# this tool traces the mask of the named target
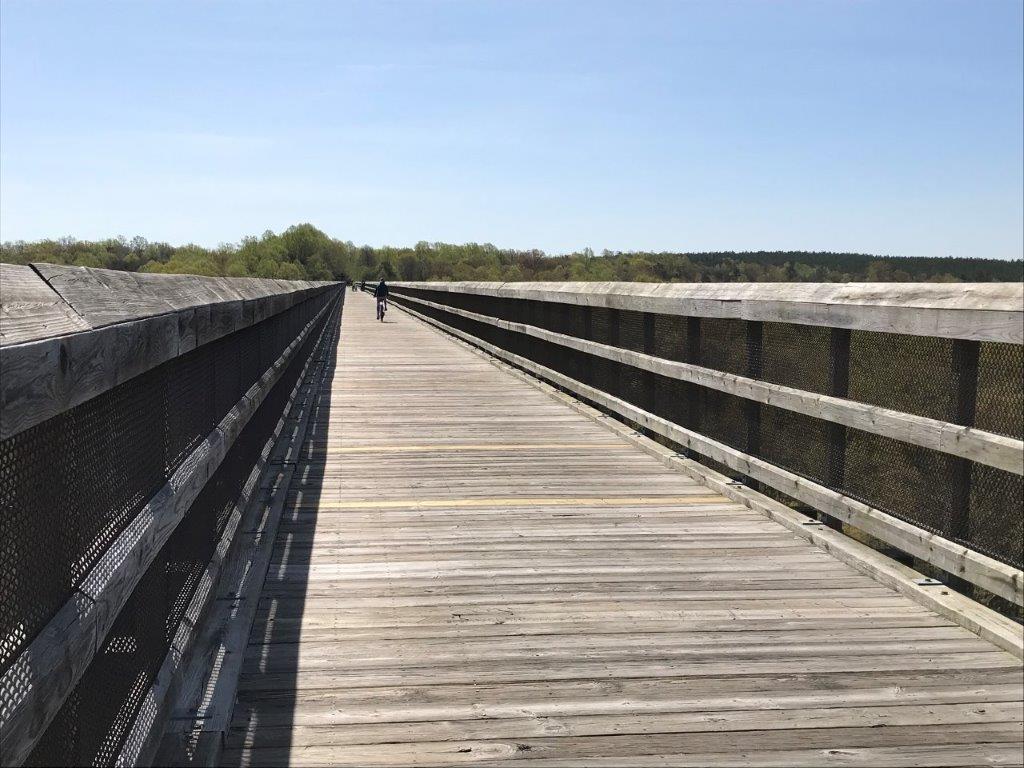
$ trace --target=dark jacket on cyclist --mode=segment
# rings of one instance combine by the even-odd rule
[[[388,288],[386,285],[384,280],[382,279],[377,286],[375,290],[375,296],[379,299],[387,299],[389,292]]]

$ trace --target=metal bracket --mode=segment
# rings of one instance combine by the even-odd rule
[[[922,586],[941,586],[944,584],[942,582],[933,578],[929,578],[925,578],[917,579],[913,582],[917,585]]]

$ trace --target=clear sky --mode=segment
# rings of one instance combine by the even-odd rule
[[[375,245],[473,241],[559,252],[582,248],[681,250],[795,249],[1020,258],[1024,249],[1024,17],[1022,0],[747,2],[615,2],[546,0],[373,2],[3,2],[0,6],[0,239],[142,235],[149,239],[214,244],[308,220],[336,237]]]

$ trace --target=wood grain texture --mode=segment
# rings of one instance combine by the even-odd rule
[[[351,296],[344,316],[337,370],[310,425],[295,467],[247,647],[222,765],[496,765],[524,759],[552,765],[820,765],[847,757],[854,764],[959,765],[1010,762],[1020,751],[1022,683],[1017,659],[820,550],[794,532],[664,465],[624,439],[399,311],[376,323],[371,299]]]
[[[754,479],[912,555],[1019,605],[1024,604],[1024,572],[1018,569],[913,525],[798,475],[645,411],[629,403],[525,358],[478,339],[469,334],[422,315],[410,308],[404,308],[407,312],[460,338],[465,339],[493,354],[611,411],[640,426]]]
[[[0,439],[6,439],[192,349],[263,320],[332,287],[333,283],[126,273],[78,267],[38,264],[33,267],[51,284],[42,283],[58,303],[51,306],[40,301],[24,302],[19,298],[41,294],[42,288],[32,284],[23,268],[4,265],[4,276],[14,273],[16,290],[0,292],[0,315],[17,317],[10,337],[0,333],[0,367],[4,372],[0,394]],[[49,321],[62,309],[76,327]],[[36,321],[30,323],[28,313],[39,313]]]
[[[475,354],[483,355],[498,367],[619,435],[671,469],[689,476],[750,509],[761,513],[880,583],[893,589],[1019,658],[1024,659],[1024,629],[1021,625],[966,596],[938,584],[922,584],[923,574],[835,530],[820,524],[811,524],[806,516],[696,461],[684,457],[636,431],[624,423],[608,420],[606,414],[534,377],[466,344]]]
[[[0,346],[25,342],[44,337],[62,335],[88,329],[89,325],[78,315],[71,310],[56,292],[28,265],[0,264]]]
[[[51,287],[91,328],[143,318],[207,304],[268,299],[281,295],[307,291],[327,284],[308,281],[287,281],[250,278],[230,278],[138,273],[83,267],[38,263],[32,265]]]
[[[724,283],[637,283],[565,282],[548,283],[444,282],[393,282],[392,286],[564,303],[676,315],[729,318],[816,325],[903,334],[1024,343],[1024,286],[1016,283],[935,284],[931,283]]]
[[[1024,441],[972,428],[836,397],[809,392],[682,362],[669,360],[520,323],[513,322],[410,296],[402,296],[403,301],[427,306],[480,322],[672,378],[689,382],[780,408],[964,458],[1018,474],[1024,474]]]

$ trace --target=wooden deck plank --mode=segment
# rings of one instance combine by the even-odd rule
[[[268,766],[288,764],[302,766],[331,765],[360,766],[445,766],[457,764],[501,765],[514,760],[545,761],[541,764],[591,766],[598,761],[607,766],[631,765],[638,766],[660,765],[659,755],[694,758],[690,765],[707,765],[696,760],[715,754],[717,765],[795,765],[785,759],[769,762],[761,755],[766,752],[802,752],[818,759],[804,759],[802,765],[845,764],[842,759],[848,750],[870,750],[888,747],[931,747],[931,754],[947,752],[940,747],[966,746],[973,750],[973,757],[960,765],[977,765],[997,761],[1005,765],[1015,765],[1006,755],[1020,755],[1020,724],[1015,722],[995,722],[931,725],[819,728],[801,730],[753,730],[615,735],[526,737],[511,739],[466,739],[351,745],[294,745],[245,750],[245,755],[229,749],[224,756],[243,765]],[[864,762],[868,765],[892,765],[884,762]],[[831,759],[823,763],[822,753],[829,754]],[[946,762],[932,762],[928,765],[950,765]]]
[[[373,302],[359,294],[345,307],[337,371],[296,465],[249,640],[224,763],[241,765],[489,765],[525,759],[537,765],[923,765],[1010,764],[1020,756],[1023,685],[1019,660],[833,558],[777,524],[669,469],[633,446],[396,310],[383,325],[373,320]]]

